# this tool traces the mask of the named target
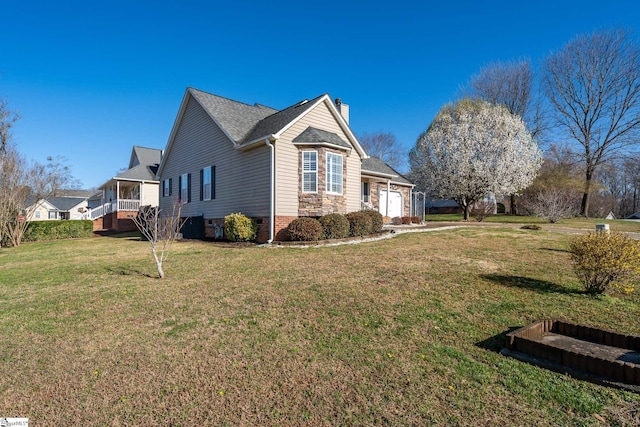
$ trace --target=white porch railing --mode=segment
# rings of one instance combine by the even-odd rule
[[[138,211],[140,206],[140,200],[132,199],[118,199],[118,205],[117,210],[120,211]]]
[[[92,209],[88,212],[87,213],[89,217],[88,219],[94,220],[99,218],[111,212],[112,212],[112,203],[106,203],[102,205]]]
[[[94,220],[112,212],[119,211],[138,211],[140,206],[140,200],[128,199],[120,199],[116,202],[109,202],[97,207],[93,208],[89,211],[84,214],[82,218],[87,219]]]

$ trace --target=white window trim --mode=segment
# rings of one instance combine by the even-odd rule
[[[333,194],[342,195],[343,193],[344,167],[343,158],[342,154],[335,153],[331,152],[326,152],[326,190],[328,194]],[[330,177],[332,175],[330,166],[329,161],[329,156],[335,156],[340,158],[340,191],[338,192],[332,191],[331,186],[332,188]]]
[[[303,150],[301,155],[302,161],[302,192],[306,194],[318,194],[318,152],[315,150]],[[305,153],[315,153],[315,171],[306,171],[305,173],[304,166],[305,162],[304,157]],[[305,181],[304,180],[305,174],[315,174],[315,191],[305,191],[304,185]]]
[[[203,201],[208,201],[212,200],[211,195],[212,197],[212,166],[208,166],[208,167],[203,168]],[[206,187],[207,183],[209,185],[209,193],[207,197],[206,191]],[[209,177],[208,183],[206,180],[206,176],[208,170],[208,179]]]

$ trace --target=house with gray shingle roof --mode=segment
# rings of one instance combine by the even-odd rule
[[[339,100],[334,103],[327,93],[310,100],[303,100],[281,110],[258,104],[248,104],[187,87],[156,175],[161,182],[159,208],[169,210],[178,200],[182,205],[182,213],[199,225],[184,237],[218,237],[226,214],[240,212],[255,219],[260,225],[258,241],[284,240],[286,227],[293,219],[303,216],[319,217],[331,213],[347,213],[367,207],[376,209],[388,216],[409,216],[412,184],[380,160],[368,156],[349,126],[348,107]]]
[[[29,214],[29,221],[60,220],[73,220],[88,219],[89,205],[89,200],[96,192],[84,190],[58,190],[54,195],[40,200],[36,203],[29,201],[30,206],[26,210]]]
[[[156,177],[162,154],[162,149],[133,146],[128,168],[114,176],[99,187],[101,193],[99,199],[91,198],[91,206],[90,218],[96,222],[93,229],[118,230],[116,231],[134,230],[135,226],[131,218],[137,215],[140,206],[158,206],[159,192],[159,182]]]

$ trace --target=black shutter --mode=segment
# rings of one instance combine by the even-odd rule
[[[200,171],[200,201],[203,201],[204,199],[204,188],[203,190],[204,183],[204,179],[203,181],[204,175],[204,171],[202,168]]]
[[[191,201],[191,174],[189,173],[187,177],[188,178],[187,183],[187,194],[188,192],[187,199],[187,203],[190,203]]]
[[[178,200],[181,201],[182,201],[182,194],[181,190],[182,188],[182,175],[179,176],[178,187]]]
[[[172,178],[169,178],[169,194],[167,195],[171,196],[172,194]]]
[[[216,195],[215,197],[216,180],[215,175],[216,168],[217,167],[213,166],[211,168],[211,198],[214,199],[215,199]]]

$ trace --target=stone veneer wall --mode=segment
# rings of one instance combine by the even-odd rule
[[[345,193],[347,186],[346,178],[347,174],[347,170],[346,153],[340,151],[328,149],[324,147],[305,147],[299,150],[298,158],[299,206],[298,215],[301,217],[318,217],[333,213],[347,214]],[[343,159],[343,195],[329,194],[326,190],[326,152],[330,152],[342,155]],[[313,150],[317,151],[317,193],[306,193],[302,192],[302,179],[303,175],[302,166],[302,151],[310,151]]]
[[[398,186],[399,185],[390,184],[391,191],[398,191],[402,193],[403,201],[403,216],[410,216],[411,206],[411,193],[410,187]],[[370,202],[374,208],[380,212],[380,199],[379,195],[381,190],[387,190],[387,184],[379,182],[370,182]]]

